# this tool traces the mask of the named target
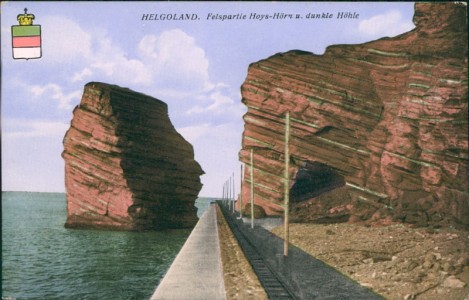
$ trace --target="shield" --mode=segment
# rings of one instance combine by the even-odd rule
[[[34,19],[34,15],[30,14],[27,14],[27,9],[25,9],[25,13],[18,15],[18,20],[20,25],[14,25],[11,27],[12,35],[12,39],[13,59],[36,59],[42,57],[41,40],[41,25],[32,25],[32,20]]]

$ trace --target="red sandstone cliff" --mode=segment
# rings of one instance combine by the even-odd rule
[[[416,3],[413,30],[393,38],[385,38],[359,45],[338,45],[329,47],[323,56],[296,50],[279,54],[250,65],[247,77],[242,87],[243,102],[247,107],[240,160],[246,164],[242,199],[250,199],[250,169],[249,149],[255,146],[254,159],[255,203],[263,208],[268,215],[281,214],[283,201],[284,117],[287,110],[291,113],[290,163],[290,177],[294,178],[304,161],[318,162],[331,169],[335,177],[343,176],[346,185],[300,204],[292,205],[292,217],[298,221],[336,221],[393,220],[422,225],[469,227],[468,150],[467,56],[468,44],[465,5],[450,3]],[[317,171],[311,177],[322,178],[322,171]]]
[[[93,82],[86,85],[80,105],[75,108],[70,128],[65,135],[63,157],[65,161],[65,178],[68,216],[65,226],[73,228],[105,228],[123,230],[143,230],[169,228],[192,227],[197,221],[196,210],[194,202],[202,186],[199,176],[204,173],[194,158],[193,148],[174,128],[168,116],[167,106],[164,102],[130,90],[107,84]]]

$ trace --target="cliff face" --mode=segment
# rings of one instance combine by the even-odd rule
[[[242,199],[250,198],[250,149],[254,148],[254,161],[255,203],[263,208],[268,215],[281,214],[283,199],[284,141],[285,115],[288,110],[291,114],[290,161],[290,177],[301,181],[304,176],[298,171],[308,163],[319,163],[326,166],[335,179],[343,177],[345,185],[302,203],[292,205],[292,218],[297,221],[401,221],[421,225],[469,227],[467,73],[467,46],[466,6],[452,3],[417,3],[415,7],[414,30],[393,38],[386,38],[359,45],[339,45],[329,47],[323,56],[296,50],[276,55],[251,65],[242,88],[243,102],[247,107],[240,160],[246,164]],[[310,177],[327,179],[322,170],[310,172]]]
[[[65,226],[73,228],[103,228],[123,230],[141,230],[188,227],[195,225],[197,218],[194,202],[202,186],[199,177],[204,173],[194,158],[193,148],[174,128],[168,116],[167,106],[164,102],[130,90],[107,84],[93,82],[86,85],[80,105],[75,108],[70,128],[65,135],[63,157],[65,161],[65,178],[68,216]]]

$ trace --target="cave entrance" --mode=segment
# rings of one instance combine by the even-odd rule
[[[301,202],[318,196],[324,193],[345,185],[344,177],[331,167],[323,163],[315,161],[305,161],[298,171],[293,181],[293,184],[290,190],[290,201],[296,203]]]

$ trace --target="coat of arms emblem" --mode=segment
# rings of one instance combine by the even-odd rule
[[[34,59],[41,58],[42,54],[41,43],[41,25],[33,25],[33,21],[36,17],[32,14],[27,14],[27,8],[24,9],[24,14],[20,14],[16,17],[20,25],[14,25],[11,27],[12,33],[12,41],[13,59]]]

